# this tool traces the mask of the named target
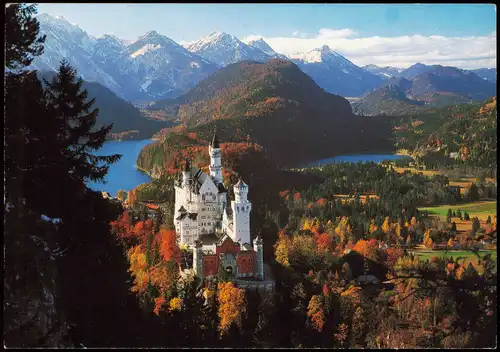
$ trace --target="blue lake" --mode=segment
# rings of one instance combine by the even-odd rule
[[[351,162],[349,163],[366,162],[373,162],[377,163],[381,162],[385,160],[395,160],[399,159],[408,158],[407,156],[391,154],[357,154],[355,155],[343,155],[317,160],[306,164],[302,167],[309,167],[322,165],[326,165],[334,163]]]
[[[110,166],[106,178],[107,183],[103,184],[104,183],[89,182],[88,185],[91,189],[108,192],[113,196],[116,196],[117,191],[121,189],[128,191],[134,188],[138,185],[147,182],[151,180],[150,176],[136,168],[136,163],[138,155],[143,147],[153,142],[152,140],[132,140],[130,141],[113,141],[105,142],[102,148],[97,151],[95,155],[104,155],[121,154],[122,156],[118,162]]]

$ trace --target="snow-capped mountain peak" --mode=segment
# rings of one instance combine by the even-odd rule
[[[211,47],[220,45],[229,46],[233,45],[234,46],[238,46],[240,41],[236,38],[224,32],[214,31],[205,37],[188,46],[188,50],[192,52],[197,52],[205,50]]]
[[[247,60],[265,62],[271,57],[261,50],[257,48],[248,45],[242,42],[237,38],[227,33],[214,31],[207,36],[188,46],[187,49],[191,52],[195,53],[221,66],[226,66],[235,62]]]
[[[342,60],[349,61],[333,50],[327,45],[324,45],[319,48],[317,48],[303,54],[294,55],[294,58],[302,61],[306,63],[318,63],[325,62],[333,60],[336,61]]]
[[[276,51],[274,51],[270,45],[266,42],[265,42],[263,38],[261,38],[257,40],[252,40],[247,43],[248,45],[256,48],[271,56],[273,56],[278,55]]]

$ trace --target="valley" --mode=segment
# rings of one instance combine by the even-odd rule
[[[6,4],[5,62],[4,339],[8,348],[169,348],[444,349],[493,348],[497,342],[497,111],[495,10],[486,4],[434,5],[290,4]]]

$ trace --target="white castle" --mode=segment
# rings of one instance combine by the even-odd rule
[[[197,167],[191,167],[187,159],[181,178],[174,184],[175,194],[175,207],[174,222],[177,235],[181,244],[194,248],[195,241],[201,241],[207,246],[212,246],[214,242],[207,240],[215,235],[219,238],[224,235],[229,236],[234,242],[238,242],[242,246],[251,246],[250,227],[250,214],[252,207],[247,198],[249,188],[241,179],[234,187],[235,200],[231,201],[231,206],[227,207],[227,191],[223,185],[223,181],[220,146],[215,132],[209,147],[210,163],[210,175],[206,174]]]

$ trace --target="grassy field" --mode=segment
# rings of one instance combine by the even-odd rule
[[[434,207],[427,207],[419,208],[419,211],[428,211],[429,215],[437,215],[441,217],[445,221],[448,210],[449,209],[457,211],[459,208],[462,213],[467,212],[471,217],[477,217],[481,220],[485,221],[489,214],[492,219],[496,216],[497,202],[495,201],[480,201],[482,202],[469,203],[465,203],[457,205],[445,205]],[[456,220],[454,217],[454,221]]]
[[[410,172],[418,174],[421,173],[425,176],[426,176],[430,177],[440,173],[439,171],[431,170],[418,170],[414,168],[402,167],[394,167],[394,170],[399,173],[403,173],[406,171],[410,171]]]
[[[441,250],[437,251],[414,251],[413,253],[417,256],[422,260],[430,259],[434,257],[444,257],[448,258],[452,257],[455,259],[459,257],[470,260],[471,259],[476,258],[476,255],[470,251],[456,250],[445,251]],[[490,250],[486,251],[480,251],[478,255],[483,256],[487,254],[491,254],[493,260],[496,260],[497,255],[496,251]]]

